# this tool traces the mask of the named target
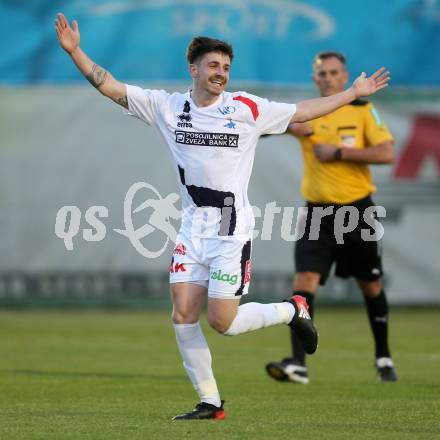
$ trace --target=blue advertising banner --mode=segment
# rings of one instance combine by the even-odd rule
[[[383,65],[392,71],[393,85],[412,86],[440,86],[440,0],[374,0],[359,2],[312,0],[90,0],[65,1],[35,0],[1,0],[0,5],[0,35],[2,43],[2,55],[0,59],[0,84],[63,83],[82,80],[80,75],[57,43],[53,23],[57,12],[63,11],[69,20],[78,19],[81,36],[81,46],[96,62],[110,70],[118,79],[147,81],[162,80],[182,81],[188,77],[185,56],[186,46],[194,35],[205,35],[220,38],[232,42],[236,54],[231,79],[274,84],[309,84],[313,56],[317,51],[334,50],[343,52],[348,57],[348,67],[354,76],[363,71],[370,72]]]

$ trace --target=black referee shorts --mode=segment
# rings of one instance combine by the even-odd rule
[[[323,205],[307,202],[308,209],[304,236],[296,242],[294,256],[296,272],[314,272],[321,273],[320,284],[324,285],[327,279],[333,263],[336,264],[335,273],[338,277],[347,278],[351,276],[362,280],[371,281],[379,279],[382,275],[381,243],[377,241],[366,241],[362,239],[361,233],[362,229],[374,232],[373,228],[363,220],[364,210],[374,204],[370,196],[347,205]],[[343,235],[343,244],[338,243],[335,234],[335,216],[336,210],[344,206],[353,206],[359,210],[359,221],[357,226],[352,232],[348,232]],[[309,238],[313,209],[317,207],[326,208],[330,206],[334,206],[333,214],[321,218],[321,224],[317,241]]]

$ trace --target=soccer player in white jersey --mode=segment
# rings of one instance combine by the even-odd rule
[[[184,367],[200,399],[194,410],[174,417],[174,420],[223,419],[225,415],[211,365],[211,354],[199,323],[200,313],[207,295],[208,323],[219,333],[231,336],[282,323],[290,325],[298,335],[307,353],[314,353],[317,347],[318,334],[308,313],[308,307],[303,297],[297,295],[283,303],[264,304],[252,302],[240,305],[240,298],[248,291],[250,279],[251,237],[254,221],[247,194],[247,189],[257,142],[261,134],[283,134],[290,123],[307,121],[321,116],[351,102],[358,97],[369,95],[387,86],[390,74],[382,68],[368,78],[364,73],[344,92],[326,97],[289,104],[272,102],[244,92],[226,92],[233,55],[232,47],[225,42],[205,37],[194,38],[188,47],[187,56],[192,83],[190,92],[170,94],[162,90],[146,90],[119,82],[107,71],[93,62],[80,48],[80,36],[77,22],[73,20],[72,27],[61,12],[55,23],[55,29],[60,44],[78,68],[99,91],[157,130],[168,146],[176,163],[176,170],[180,186],[183,212],[182,223],[170,268],[171,295],[173,306],[172,319]]]

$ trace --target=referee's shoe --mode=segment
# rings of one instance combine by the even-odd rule
[[[394,364],[391,358],[387,357],[381,357],[376,359],[375,365],[377,372],[379,382],[394,382],[398,380],[398,379]]]
[[[316,351],[318,344],[318,332],[312,320],[308,311],[308,306],[305,298],[299,295],[295,295],[288,301],[295,307],[295,313],[293,319],[288,325],[293,328],[302,343],[304,350],[307,354],[312,354]]]

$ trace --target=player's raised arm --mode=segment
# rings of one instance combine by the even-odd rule
[[[389,71],[382,67],[369,77],[367,78],[364,72],[356,79],[350,88],[340,93],[329,96],[308,100],[302,101],[297,104],[297,109],[291,121],[292,123],[299,122],[303,122],[314,119],[329,113],[353,101],[358,98],[371,95],[388,86],[390,75]]]
[[[128,108],[126,90],[126,86],[122,83],[118,81],[107,71],[95,63],[84,53],[80,47],[80,34],[77,21],[73,20],[72,28],[63,13],[58,13],[55,22],[55,29],[60,46],[69,54],[75,64],[92,85],[104,95],[108,97],[123,107]]]

